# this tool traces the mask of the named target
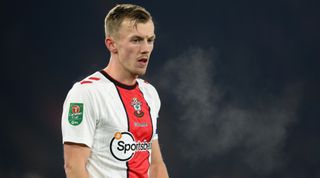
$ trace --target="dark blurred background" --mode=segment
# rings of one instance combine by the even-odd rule
[[[320,178],[320,123],[319,119],[320,83],[319,61],[320,19],[320,1],[312,0],[279,0],[259,1],[255,0],[167,1],[144,0],[128,1],[103,1],[67,0],[44,1],[38,0],[24,1],[20,0],[12,1],[1,1],[1,107],[1,115],[0,178],[51,178],[64,177],[60,123],[63,101],[73,83],[106,66],[109,56],[104,44],[103,20],[108,10],[118,3],[128,2],[142,5],[152,13],[156,26],[157,39],[147,75],[143,77],[148,80],[158,89],[162,102],[159,123],[159,137],[164,157],[171,177],[176,178]]]

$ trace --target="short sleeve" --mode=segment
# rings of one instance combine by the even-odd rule
[[[92,147],[94,134],[96,128],[97,118],[93,108],[93,101],[94,103],[93,97],[87,88],[83,85],[76,83],[69,92],[65,100],[63,107],[63,111],[61,121],[63,143],[68,142],[85,144],[89,147]]]
[[[155,88],[153,86],[152,89],[152,96],[154,104],[155,110],[155,116],[156,116],[153,120],[154,124],[152,140],[158,139],[158,124],[159,114],[161,106],[161,102],[158,94]]]

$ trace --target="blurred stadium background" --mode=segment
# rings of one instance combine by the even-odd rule
[[[96,1],[42,1],[38,0],[24,1],[12,1],[6,0],[1,2],[1,115],[0,178],[51,178],[64,177],[60,124],[62,105],[67,92],[76,81],[104,67],[107,63],[109,56],[104,44],[103,20],[108,10],[116,4],[126,2],[139,4],[147,8],[153,15],[156,25],[157,40],[148,72],[144,78],[156,86],[162,100],[162,108],[159,121],[160,141],[167,166],[171,177],[176,178],[320,178],[320,172],[320,127],[319,114],[320,86],[319,77],[320,1],[310,0],[280,0],[258,1],[251,0],[239,1],[234,0],[216,1],[155,1],[151,0],[119,1],[100,0]]]

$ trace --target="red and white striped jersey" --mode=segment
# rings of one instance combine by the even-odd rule
[[[157,120],[160,107],[160,100],[156,90],[152,85],[141,79],[137,79],[137,83],[131,86],[125,85],[115,80],[104,71],[100,71],[93,74],[82,81],[75,84],[69,92],[64,103],[62,118],[62,128],[63,142],[81,143],[86,145],[91,148],[91,154],[88,161],[87,168],[91,178],[148,178],[151,153],[152,140],[158,138],[157,131]]]

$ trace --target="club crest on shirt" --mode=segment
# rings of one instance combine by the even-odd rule
[[[136,98],[132,98],[131,105],[132,107],[133,105],[133,107],[135,111],[134,110],[134,115],[138,117],[142,117],[144,114],[144,112],[143,112],[141,107],[142,103]]]
[[[83,118],[83,103],[70,103],[68,118],[69,123],[72,125],[76,126],[80,124],[82,122]]]

